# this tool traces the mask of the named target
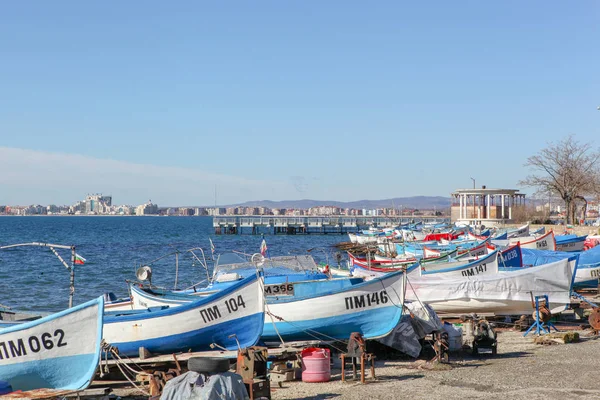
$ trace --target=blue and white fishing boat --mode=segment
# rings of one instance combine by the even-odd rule
[[[555,232],[551,231],[545,234],[536,236],[523,236],[514,238],[504,239],[492,239],[492,244],[503,247],[510,246],[520,243],[522,249],[529,248],[527,249],[547,250],[556,251],[556,242],[554,234]]]
[[[507,271],[516,270],[524,267],[522,251],[521,250],[520,243],[515,244],[515,245],[505,248],[499,252],[498,263],[499,261],[499,271]]]
[[[583,251],[587,235],[579,236],[572,234],[567,235],[555,235],[556,245],[556,251],[573,252],[579,251]]]
[[[308,282],[299,282],[294,284],[295,295],[276,297],[267,301],[268,305],[263,340],[268,341],[288,340],[337,339],[342,340],[348,338],[352,332],[360,332],[365,338],[370,339],[384,336],[391,332],[400,320],[403,310],[405,286],[405,275],[401,270],[381,278],[375,278],[369,281],[338,289],[330,289],[326,281]]]
[[[464,261],[458,261],[430,264],[423,266],[419,269],[421,278],[431,278],[435,279],[454,278],[468,277],[494,274],[498,274],[498,251],[493,251],[493,252],[477,259],[471,259]]]
[[[557,251],[555,238],[553,230],[541,236],[531,236],[509,239],[509,244],[513,244],[520,243],[522,249],[528,248],[529,249],[546,250]]]
[[[102,297],[97,299],[40,319],[0,328],[0,379],[8,382],[14,390],[54,389],[67,390],[83,390],[91,383],[99,363],[103,328],[103,314],[104,302]]]
[[[151,353],[162,354],[183,351],[198,351],[209,350],[212,344],[231,350],[238,348],[238,342],[241,347],[253,346],[257,343],[263,331],[264,315],[264,299],[263,278],[256,273],[213,294],[201,297],[177,307],[164,306],[137,310],[107,313],[104,326],[104,339],[118,349],[120,354],[131,356],[139,354],[139,348],[143,347]]]

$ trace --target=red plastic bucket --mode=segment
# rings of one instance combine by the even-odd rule
[[[303,350],[301,354],[302,358],[302,382],[328,382],[331,376],[330,363],[330,350],[323,348],[308,348]]]

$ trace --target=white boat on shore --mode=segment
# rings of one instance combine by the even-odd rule
[[[103,297],[80,305],[33,321],[13,324],[9,326],[0,328],[0,379],[8,382],[14,391],[20,390],[24,391],[40,389],[83,390],[91,383],[99,363],[103,326]]]
[[[531,297],[539,295],[548,295],[550,307],[553,313],[563,311],[570,303],[570,296],[577,267],[578,257],[574,256],[556,262],[516,271],[478,276],[467,276],[457,279],[409,278],[406,294],[406,300],[417,300],[430,305],[438,313],[460,314],[467,313],[492,313],[498,315],[513,315],[530,314],[532,310]]]

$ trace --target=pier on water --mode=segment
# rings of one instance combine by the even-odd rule
[[[420,216],[416,217],[410,216],[397,217],[393,218],[380,216],[213,216],[213,225],[216,234],[287,234],[291,235],[298,234],[343,234],[372,227],[379,228],[388,228],[395,227],[402,223],[425,221],[440,221],[444,218],[436,217]]]

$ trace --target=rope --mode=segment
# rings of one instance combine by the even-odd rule
[[[281,317],[268,312],[270,316],[287,323],[302,331],[312,337],[322,342],[324,338],[328,339],[333,342],[337,342],[346,344],[348,341],[341,340],[327,335],[315,330],[302,328],[299,326],[289,321],[288,321]],[[345,351],[335,346],[331,345],[332,347],[341,352]],[[317,336],[321,335],[322,337]]]
[[[408,280],[408,276],[407,275],[406,280],[407,282],[413,292],[414,295],[421,306],[425,311],[429,319],[430,318],[431,320],[431,316],[428,310],[425,306],[424,304],[419,298],[416,291],[412,285],[412,283]]]
[[[282,344],[285,348],[286,345],[283,339],[278,330],[269,308],[266,298],[266,296],[264,296],[265,291],[264,284],[264,277],[262,280],[257,269],[257,277],[259,284],[261,291],[262,289],[263,296],[263,300],[265,307],[273,325],[274,329]]]
[[[140,387],[132,380],[131,380],[123,370],[120,365],[120,363],[116,363],[117,366],[123,375],[127,380],[133,386],[139,391],[145,395],[150,397],[150,393]]]
[[[153,375],[142,370],[140,366],[133,362],[129,357],[125,356],[129,362],[134,364],[137,368],[141,369],[139,371],[132,368],[125,362],[123,360],[118,353],[118,349],[103,340],[102,339],[101,346],[101,350],[105,355],[105,372],[108,373],[108,354],[110,353],[114,359],[117,366],[122,374],[130,384],[131,384],[139,391],[145,395],[150,396],[150,393],[145,390],[135,383],[122,368],[123,367],[130,371],[130,373],[137,375],[153,376]],[[103,377],[102,365],[100,365],[100,377]],[[103,361],[101,356],[100,363]]]

